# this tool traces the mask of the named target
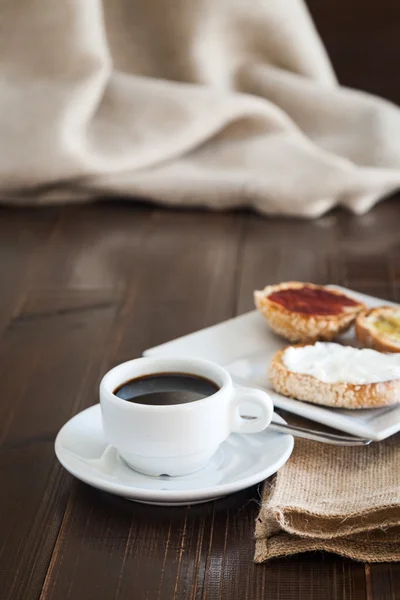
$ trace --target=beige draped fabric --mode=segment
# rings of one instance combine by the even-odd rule
[[[360,214],[400,186],[400,111],[395,105],[366,94],[339,87],[303,0],[37,0],[1,0],[0,9],[0,200],[4,203],[46,203],[85,201],[106,196],[149,199],[170,205],[199,206],[221,209],[247,205],[263,213],[316,217],[338,204]]]

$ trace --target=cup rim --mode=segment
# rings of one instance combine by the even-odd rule
[[[100,402],[105,400],[124,410],[139,410],[159,412],[170,412],[177,409],[182,410],[192,409],[200,404],[206,403],[211,399],[215,400],[219,396],[223,395],[230,391],[233,386],[231,377],[227,370],[222,367],[215,362],[204,359],[181,357],[141,357],[124,362],[117,365],[104,374],[100,382],[99,390],[100,392]],[[113,391],[109,384],[109,380],[114,376],[117,371],[125,369],[138,364],[147,365],[156,364],[164,364],[162,368],[163,372],[181,372],[208,378],[219,387],[218,391],[206,397],[190,402],[182,404],[160,405],[150,405],[138,403],[131,403],[115,395],[114,390],[126,380],[126,376],[122,378],[121,382],[113,386]],[[206,370],[209,369],[219,376],[221,383],[217,381],[213,374],[201,374],[197,372],[196,365]],[[165,363],[170,363],[171,368],[165,368]],[[154,374],[161,371],[155,367]],[[181,371],[180,368],[185,368],[186,365],[187,370]]]

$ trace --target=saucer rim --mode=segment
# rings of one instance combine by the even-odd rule
[[[245,489],[263,481],[275,473],[285,464],[292,454],[294,443],[294,437],[288,434],[273,434],[277,435],[284,435],[287,439],[288,446],[279,458],[267,468],[242,479],[227,483],[217,484],[208,488],[200,488],[196,490],[181,490],[177,491],[167,490],[152,490],[123,484],[107,482],[96,476],[81,472],[69,464],[64,455],[71,452],[62,446],[61,439],[66,428],[70,426],[72,421],[81,417],[83,413],[101,410],[99,403],[82,410],[66,422],[57,434],[54,445],[56,457],[62,466],[73,476],[91,486],[109,493],[127,498],[168,504],[176,502],[189,503],[191,498],[193,502],[200,500],[215,499]],[[274,412],[274,419],[285,424],[285,420]]]

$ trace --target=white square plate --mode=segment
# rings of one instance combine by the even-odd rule
[[[276,407],[283,409],[350,434],[378,441],[386,438],[400,430],[400,405],[377,409],[350,410],[327,408],[285,397],[274,392],[269,385],[267,374],[268,364],[274,353],[288,344],[270,331],[262,316],[256,310],[246,314],[144,351],[144,356],[190,356],[212,360],[225,367],[238,382],[250,386],[265,389],[271,396]],[[368,296],[335,286],[330,286],[350,294],[370,307],[394,304],[381,299]],[[353,329],[340,338],[348,343],[356,345]]]

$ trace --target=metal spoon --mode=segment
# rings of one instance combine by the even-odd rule
[[[344,436],[301,427],[293,426],[292,425],[279,423],[272,421],[268,428],[274,431],[282,433],[290,434],[294,436],[307,439],[321,442],[334,445],[349,446],[364,446],[369,445],[372,441],[371,439],[359,438],[352,436]]]
[[[272,420],[268,427],[268,429],[281,433],[290,434],[297,437],[334,445],[349,446],[364,446],[368,445],[373,441],[370,439],[360,438],[353,436],[344,436],[296,426],[276,422]],[[242,415],[242,419],[252,420],[257,418],[252,416]]]
[[[290,434],[296,437],[307,439],[320,442],[334,445],[349,446],[364,446],[368,445],[373,441],[370,439],[362,438],[354,436],[349,436],[334,434],[317,430],[300,427],[292,425],[279,423],[273,420],[272,420],[268,428],[276,432]],[[246,387],[237,377],[233,378],[234,382],[237,387]],[[253,419],[257,417],[242,415],[242,418]]]

